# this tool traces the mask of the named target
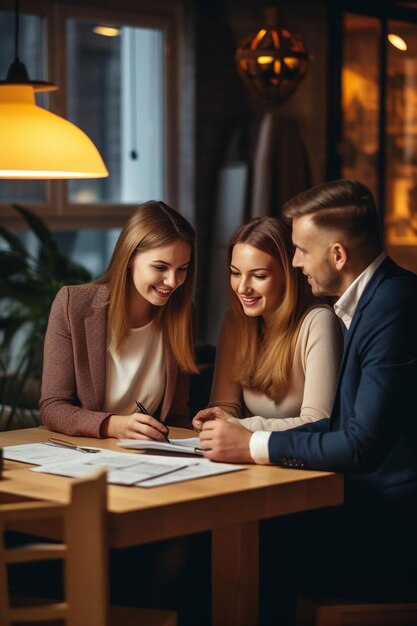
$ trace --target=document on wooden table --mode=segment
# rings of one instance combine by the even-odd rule
[[[162,442],[146,440],[130,439],[122,439],[117,443],[120,447],[133,449],[146,450],[156,450],[177,453],[200,455],[204,454],[199,447],[199,437],[191,437],[193,438],[177,439],[171,439],[170,442]]]
[[[36,465],[40,465],[57,461],[72,460],[81,456],[85,456],[85,453],[81,452],[75,448],[65,448],[57,446],[45,441],[40,443],[21,444],[13,446],[7,446],[3,448],[4,452],[4,458],[8,460],[21,462]],[[114,454],[118,454],[117,452],[107,451],[105,453]],[[103,449],[97,448],[97,450],[104,451]]]
[[[165,457],[143,458],[134,457],[135,462],[127,462],[123,459],[107,459],[103,457],[98,458],[96,457],[80,460],[80,459],[58,463],[42,465],[31,470],[35,472],[52,474],[76,478],[85,476],[93,470],[99,467],[107,469],[107,482],[111,484],[116,484],[128,486],[141,486],[149,480],[161,479],[163,476],[171,474],[190,466],[193,465],[193,461],[189,462],[187,458],[183,461],[177,459],[174,461]]]
[[[153,487],[240,470],[245,467],[228,464],[213,463],[209,460],[198,458],[171,457],[155,455],[147,456],[139,454],[118,452],[99,448],[100,454],[81,452],[75,448],[63,448],[43,442],[31,444],[24,444],[13,446],[4,447],[4,459],[38,465],[30,471],[73,477],[83,477],[97,467],[104,467],[108,470],[107,479],[109,483],[128,486]]]
[[[154,487],[206,477],[212,476],[224,473],[228,473],[245,469],[245,467],[239,465],[215,463],[207,459],[201,459],[195,464],[182,468],[171,474],[150,479],[138,485],[145,488]]]

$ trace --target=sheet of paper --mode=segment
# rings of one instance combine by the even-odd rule
[[[192,457],[164,456],[156,455],[148,456],[102,449],[100,453],[85,453],[74,450],[42,443],[24,444],[13,446],[8,446],[3,449],[5,459],[38,465],[39,467],[31,468],[32,471],[72,477],[83,477],[97,467],[106,467],[108,471],[108,482],[112,484],[145,487],[155,487],[245,469],[241,466],[228,464],[213,463],[206,459]],[[182,442],[186,441],[192,450],[199,438],[193,438],[185,440],[173,440]],[[183,451],[185,446],[181,443],[177,446]],[[128,440],[137,444],[139,440]],[[173,446],[167,443],[159,445],[166,446]]]
[[[136,486],[149,488],[171,484],[184,481],[192,480],[246,469],[244,466],[228,464],[214,463],[206,459],[202,459],[195,465],[181,469],[171,474],[164,476],[153,478]]]
[[[173,439],[169,442],[162,442],[131,439],[122,439],[117,443],[121,447],[133,449],[154,450],[165,451],[175,453],[184,453],[189,454],[202,455],[202,452],[199,448],[199,437],[194,437],[186,439]]]
[[[95,454],[93,458],[57,462],[32,468],[31,471],[71,477],[75,478],[85,476],[95,468],[102,467],[107,469],[107,482],[111,484],[130,485],[141,483],[150,479],[154,479],[163,475],[170,474],[184,468],[197,463],[198,462],[186,459],[183,461],[178,459],[174,462],[170,459],[156,457],[150,458],[142,458],[132,455],[129,456],[134,459],[134,463],[130,462],[126,459],[105,458],[104,455],[99,460]]]
[[[74,449],[55,446],[45,442],[43,443],[24,444],[13,446],[7,446],[3,448],[3,454],[4,458],[9,460],[38,465],[44,464],[67,459],[72,460],[75,458],[83,457],[87,454]]]

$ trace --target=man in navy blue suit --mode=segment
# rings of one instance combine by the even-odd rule
[[[394,590],[393,580],[401,581],[394,595],[410,595],[406,588],[410,572],[416,569],[417,521],[414,510],[417,497],[417,276],[397,266],[383,251],[378,214],[372,194],[366,186],[356,181],[342,179],[323,184],[301,193],[284,205],[284,214],[292,219],[295,250],[293,265],[305,273],[314,295],[338,297],[333,308],[345,327],[345,346],[334,405],[330,418],[282,432],[249,432],[240,426],[227,421],[227,414],[218,408],[208,409],[202,416],[201,446],[208,458],[221,461],[271,463],[289,467],[342,472],[345,476],[346,503],[334,517],[323,518],[327,534],[315,536],[320,548],[315,557],[322,559],[324,542],[330,545],[335,557],[327,567],[338,566],[338,572],[357,563],[355,575],[346,575],[343,585],[348,594],[356,585],[346,586],[346,580],[366,583],[365,596],[375,581],[373,592],[386,580],[388,589]],[[329,571],[330,576],[322,593],[342,578]],[[366,554],[366,581],[360,578]],[[410,570],[404,572],[408,556]]]

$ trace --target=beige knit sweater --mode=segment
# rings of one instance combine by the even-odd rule
[[[214,379],[209,406],[220,406],[233,415],[236,420],[251,431],[261,430],[276,431],[297,427],[305,423],[329,417],[334,399],[343,345],[342,335],[339,321],[332,310],[325,305],[314,308],[306,314],[301,326],[297,340],[290,380],[284,396],[277,402],[262,393],[249,389],[242,389],[241,385],[231,378],[231,374],[235,349],[235,334],[230,318],[226,316],[219,339]]]

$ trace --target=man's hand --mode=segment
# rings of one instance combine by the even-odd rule
[[[227,462],[232,462],[253,463],[252,457],[250,456],[249,443],[252,433],[240,425],[228,421],[224,419],[211,419],[202,423],[202,431],[200,434],[200,446],[204,453],[204,457],[214,461]]]
[[[211,420],[225,420],[232,419],[235,417],[226,411],[219,407],[211,407],[199,411],[195,416],[192,421],[193,426],[196,431],[201,432],[203,427],[204,422]]]

